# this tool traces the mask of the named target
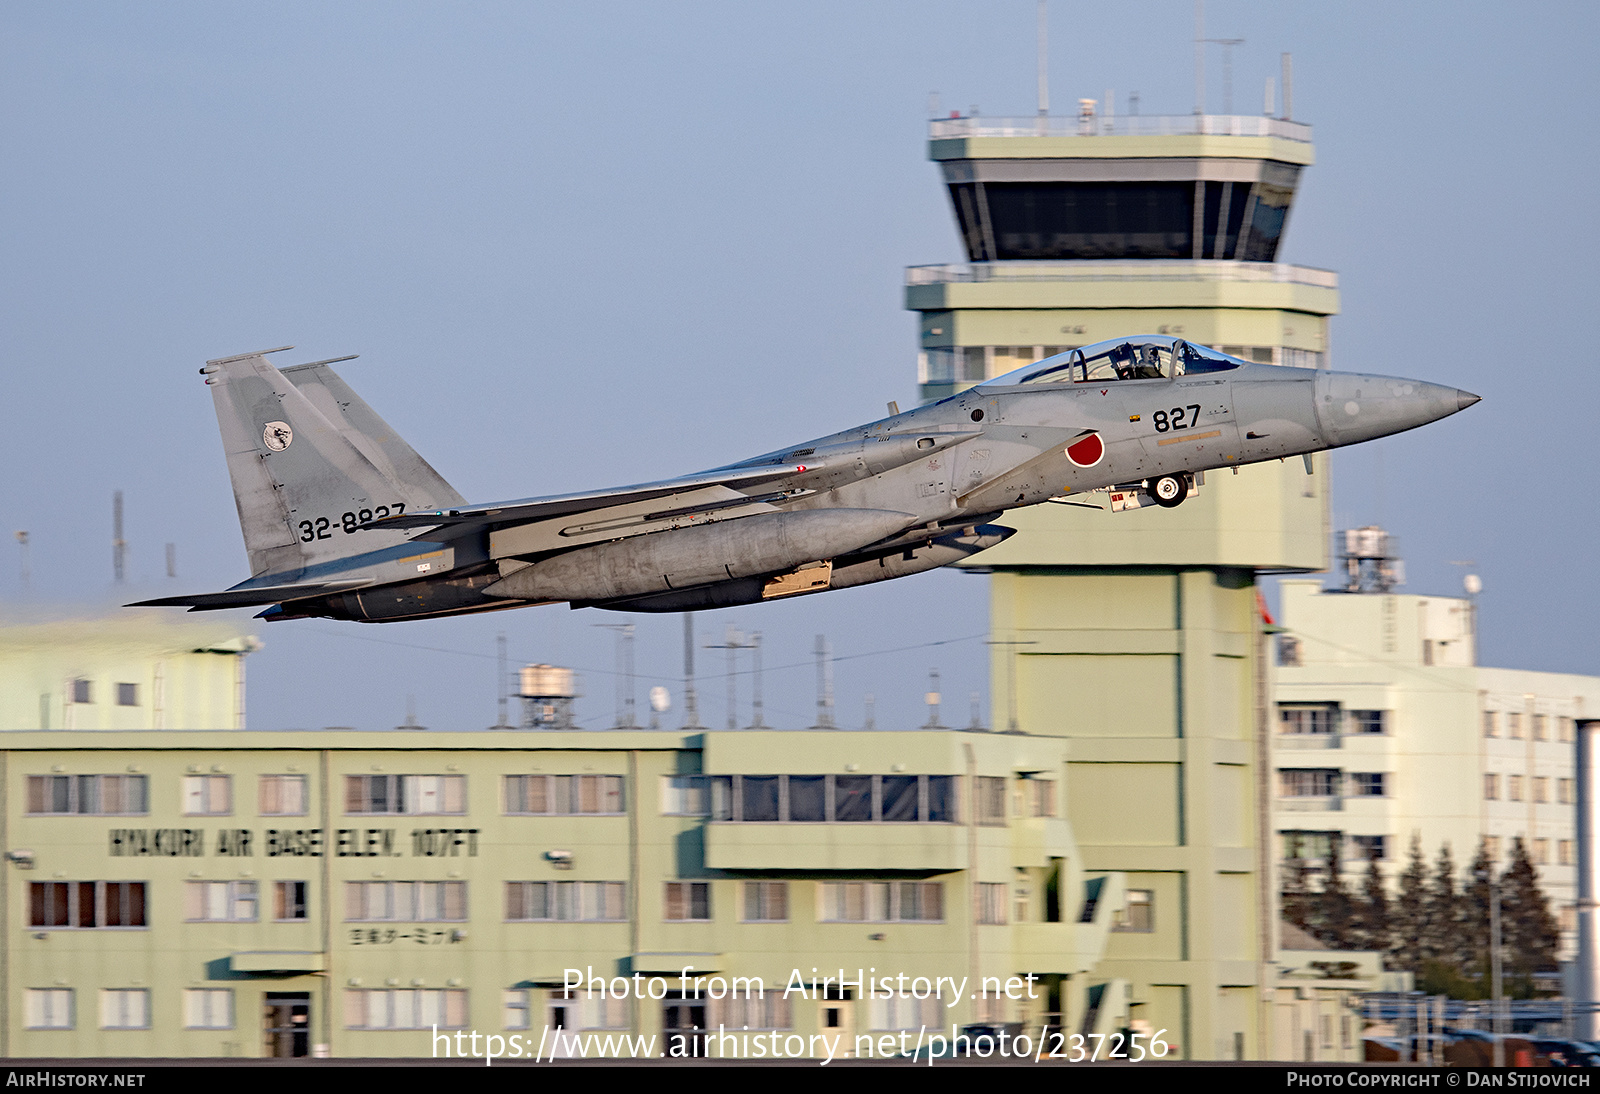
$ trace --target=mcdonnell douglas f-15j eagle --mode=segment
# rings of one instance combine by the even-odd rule
[[[1321,451],[1396,433],[1448,416],[1478,401],[1472,393],[1425,382],[1256,364],[1171,337],[1139,336],[1091,345],[1047,358],[927,406],[700,474],[595,492],[470,505],[322,361],[278,370],[263,351],[210,361],[201,371],[211,387],[253,577],[227,591],[143,601],[202,610],[268,605],[266,620],[312,617],[387,622],[556,602],[626,611],[673,612],[724,607],[881,581],[949,565],[1003,541],[1013,530],[990,523],[1006,510],[1088,491],[1112,490],[1113,507],[1182,504],[1202,471]]]

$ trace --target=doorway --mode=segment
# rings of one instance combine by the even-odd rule
[[[305,1057],[310,1056],[310,993],[268,993],[265,998],[264,1019],[264,1056],[280,1058]]]

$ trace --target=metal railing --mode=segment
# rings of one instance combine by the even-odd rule
[[[1019,137],[1036,136],[1058,138],[1109,136],[1179,136],[1272,137],[1306,143],[1311,142],[1311,127],[1306,124],[1260,115],[1134,115],[1108,116],[1095,114],[1008,117],[965,116],[929,120],[929,134],[932,139],[979,137]]]
[[[1338,734],[1280,733],[1275,738],[1275,747],[1285,750],[1317,750],[1340,749],[1342,745],[1342,736]]]
[[[1285,812],[1330,812],[1343,810],[1343,798],[1336,796],[1302,796],[1290,797],[1280,796],[1277,800],[1277,808]]]
[[[1300,284],[1329,289],[1338,289],[1337,272],[1289,264],[1222,260],[1157,260],[1098,259],[1061,262],[1042,260],[1022,260],[913,266],[906,269],[906,286],[959,283],[1093,281],[1243,282]]]

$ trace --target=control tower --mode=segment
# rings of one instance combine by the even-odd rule
[[[1327,461],[1318,457],[1211,472],[1180,507],[1111,511],[1107,495],[1084,495],[1007,514],[1020,533],[972,561],[991,577],[993,724],[997,729],[1074,738],[1066,802],[1088,869],[1125,871],[1132,904],[1097,973],[1127,982],[1133,1022],[1168,1031],[1186,1059],[1269,1059],[1282,1049],[1269,1024],[1277,947],[1275,883],[1268,825],[1264,652],[1255,583],[1259,573],[1323,570],[1328,563]],[[940,169],[968,262],[908,269],[905,305],[920,314],[919,378],[923,400],[937,400],[1049,354],[1126,334],[1172,334],[1254,361],[1309,368],[1328,367],[1328,319],[1339,311],[1336,274],[1276,261],[1302,173],[1313,161],[1310,128],[1283,117],[1202,115],[1113,117],[1085,99],[1077,117],[951,117],[931,122],[929,155]]]

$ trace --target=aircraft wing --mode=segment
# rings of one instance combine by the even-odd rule
[[[410,512],[370,522],[362,528],[448,527],[454,529],[470,526],[518,524],[634,503],[710,486],[740,487],[757,486],[817,469],[821,464],[786,463],[778,466],[771,465],[730,469],[597,492],[524,499],[476,506]],[[742,504],[744,498],[729,503]]]
[[[350,590],[371,584],[369,578],[268,586],[242,587],[214,593],[192,594],[161,598],[125,605],[129,607],[150,606],[188,606],[194,611],[200,611],[274,604]]]

